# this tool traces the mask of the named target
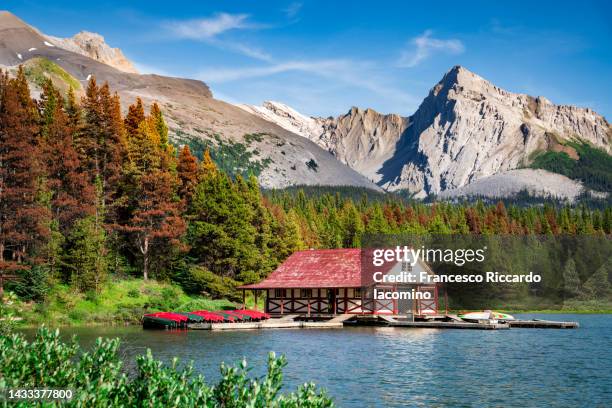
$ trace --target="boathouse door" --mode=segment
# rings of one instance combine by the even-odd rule
[[[329,289],[328,291],[327,289],[328,297],[328,313],[331,314],[335,314],[337,309],[336,300],[337,296],[336,295],[336,289]]]

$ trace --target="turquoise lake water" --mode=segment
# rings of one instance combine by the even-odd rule
[[[520,315],[525,318],[578,321],[582,327],[576,330],[532,329],[516,329],[493,331],[388,328],[302,329],[219,332],[201,331],[144,331],[138,327],[122,328],[90,328],[64,329],[64,335],[77,334],[82,345],[87,348],[98,336],[118,337],[122,338],[122,353],[129,365],[133,366],[134,357],[150,348],[156,357],[166,361],[177,355],[183,361],[193,360],[195,369],[211,380],[217,379],[219,363],[234,363],[245,357],[255,374],[263,374],[268,351],[286,355],[289,363],[285,370],[286,389],[292,389],[305,381],[313,381],[325,388],[340,407],[586,407],[612,407],[612,315]]]

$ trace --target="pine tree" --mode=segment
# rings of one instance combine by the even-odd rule
[[[8,73],[2,76],[0,88],[1,92],[0,107],[0,269],[9,269],[24,268],[23,261],[31,264],[40,262],[37,252],[49,234],[49,213],[42,202],[40,195],[43,190],[43,174],[37,142],[39,133],[39,117],[36,104],[30,97],[29,89],[23,68],[20,66],[16,78],[8,80]]]
[[[45,83],[41,97],[42,122],[41,126],[42,132],[41,151],[46,173],[47,184],[52,196],[50,203],[52,213],[59,226],[59,230],[65,235],[77,219],[93,214],[95,201],[93,185],[89,181],[82,168],[78,155],[73,146],[74,123],[71,127],[70,119],[64,109],[63,99],[50,80]]]
[[[84,292],[91,290],[98,292],[101,290],[101,286],[106,279],[107,275],[108,262],[105,251],[105,245],[106,237],[105,230],[98,225],[96,218],[92,215],[77,221],[69,237],[70,245],[64,259],[64,263],[69,267],[70,273],[68,279],[75,287]]]
[[[85,113],[85,121],[82,133],[77,143],[79,153],[84,164],[90,175],[90,180],[93,184],[99,179],[102,189],[101,196],[103,209],[110,222],[114,217],[114,212],[105,207],[117,197],[119,183],[126,158],[126,137],[121,114],[120,101],[118,95],[111,95],[108,83],[99,88],[93,76],[89,82],[83,102],[83,109]]]
[[[125,119],[125,129],[129,137],[130,136],[134,136],[138,130],[140,125],[145,119],[145,113],[143,104],[141,98],[137,97],[135,104],[130,105],[128,109],[128,113]]]
[[[188,145],[184,145],[179,154],[177,168],[178,175],[180,182],[180,186],[178,192],[180,198],[185,200],[188,207],[191,202],[191,198],[198,181],[198,165],[197,158],[192,155]]]
[[[162,150],[166,150],[168,146],[169,141],[168,136],[168,128],[163,117],[162,111],[160,109],[157,103],[153,103],[151,107],[150,114],[151,119],[152,117],[153,124],[160,138],[160,146]]]
[[[582,292],[582,286],[579,275],[576,269],[576,265],[574,259],[569,258],[566,262],[563,271],[564,295],[569,298],[573,298],[579,296]]]
[[[186,229],[186,224],[182,217],[182,207],[177,195],[179,180],[174,170],[177,166],[167,147],[165,149],[160,142],[156,118],[152,116],[141,118],[142,103],[139,99],[136,105],[131,105],[126,124],[129,130],[127,139],[129,161],[124,170],[129,181],[129,215],[117,228],[123,231],[141,256],[144,280],[149,279],[152,263],[156,262],[160,269],[164,267],[172,253],[172,249],[183,249],[180,240]],[[136,120],[140,120],[136,128]]]

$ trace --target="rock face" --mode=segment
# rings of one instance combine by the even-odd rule
[[[375,182],[379,182],[381,177],[378,171],[381,163],[392,157],[398,137],[405,131],[409,120],[398,115],[382,115],[371,109],[362,109],[354,107],[346,114],[338,117],[321,118],[309,117],[298,112],[289,106],[277,102],[265,101],[262,106],[246,105],[237,105],[241,108],[262,118],[270,121],[294,133],[309,139],[333,154],[336,158]]]
[[[430,92],[413,115],[406,119],[397,115],[382,115],[370,109],[353,108],[346,114],[337,118],[308,118],[299,122],[321,124],[323,128],[307,126],[308,131],[300,133],[332,153],[340,160],[388,190],[406,189],[420,196],[459,188],[487,177],[525,166],[535,151],[561,149],[560,142],[574,138],[582,139],[611,152],[612,129],[605,118],[590,109],[555,105],[544,98],[508,92],[494,85],[463,67],[457,66],[452,68]],[[267,109],[266,118],[280,124],[277,114]],[[534,172],[533,177],[543,176]]]
[[[119,48],[112,48],[105,42],[104,37],[99,34],[86,31],[82,31],[70,38],[62,38],[45,35],[49,42],[63,49],[86,56],[124,72],[133,73],[138,73],[132,62],[127,59]]]
[[[108,82],[111,88],[119,93],[124,111],[138,97],[142,98],[146,106],[156,102],[161,106],[170,130],[170,136],[179,142],[186,139],[201,139],[214,144],[236,145],[240,143],[261,163],[266,163],[259,176],[261,185],[270,189],[295,185],[349,185],[381,190],[378,186],[354,170],[339,161],[331,154],[313,142],[278,125],[228,103],[215,99],[207,85],[202,81],[149,74],[143,75],[122,71],[98,60],[83,52],[76,52],[63,48],[9,12],[0,12],[0,65],[14,71],[16,66],[37,59],[47,60],[65,70],[81,88],[76,91],[82,92],[91,76],[95,76],[98,83]],[[247,143],[247,134],[251,141]]]
[[[410,120],[410,125],[399,141],[393,158],[382,165],[383,185],[390,189],[406,188],[416,193],[438,193],[444,190],[461,187],[480,179],[525,165],[534,151],[551,149],[561,141],[578,137],[610,152],[611,129],[606,119],[589,109],[554,105],[544,98],[512,93],[503,90],[464,68],[457,66],[450,70],[430,92]]]

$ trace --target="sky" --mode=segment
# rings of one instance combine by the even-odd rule
[[[453,1],[418,2],[396,1],[299,1],[120,1],[21,1],[3,0],[0,8],[8,10],[47,34],[66,37],[83,30],[101,33],[111,46],[120,48],[141,72],[201,79],[208,84],[217,98],[234,103],[260,104],[268,99],[283,102],[308,115],[325,116],[344,114],[353,106],[372,108],[383,113],[412,114],[429,91],[453,65],[461,65],[509,91],[545,96],[554,103],[590,107],[610,119],[612,115],[612,2],[539,1],[535,2]]]

